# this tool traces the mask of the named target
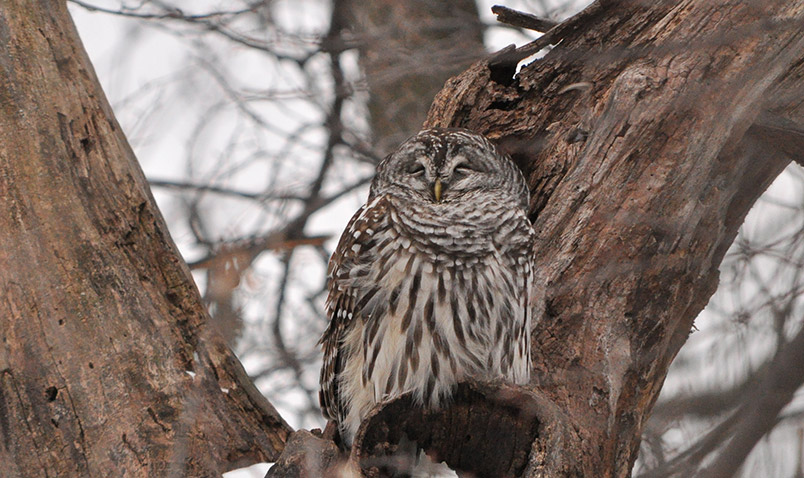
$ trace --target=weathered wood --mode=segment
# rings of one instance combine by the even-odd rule
[[[496,139],[526,172],[533,195],[531,212],[541,238],[534,253],[540,258],[541,318],[534,332],[534,389],[566,418],[561,425],[535,432],[530,464],[521,476],[628,476],[636,456],[642,427],[660,390],[669,364],[688,335],[692,322],[717,287],[718,266],[751,205],[792,158],[800,160],[801,103],[798,88],[803,57],[802,2],[695,2],[679,5],[674,2],[610,2],[596,4],[562,28],[562,45],[512,78],[512,64],[528,48],[504,51],[450,80],[434,102],[425,127],[468,127]],[[353,462],[369,463],[384,458],[403,430],[410,439],[427,441],[433,430],[450,430],[438,448],[461,447],[461,436],[478,431],[466,422],[454,427],[447,415],[428,414],[428,427],[410,427],[424,412],[408,409],[404,398],[382,405],[364,426],[364,435],[351,453]],[[488,456],[498,444],[486,443],[472,450],[478,456]],[[485,473],[480,464],[458,461],[455,467]],[[483,409],[485,399],[476,398],[473,406]],[[365,433],[370,427],[380,427],[381,433]],[[381,475],[381,469],[369,469],[369,475]]]
[[[670,363],[717,284],[717,268],[750,206],[792,157],[801,158],[796,136],[804,129],[798,88],[804,56],[803,1],[768,0],[761,2],[695,0],[681,4],[672,1],[599,3],[561,31],[562,43],[514,79],[510,62],[522,49],[477,64],[449,83],[434,104],[427,125],[468,127],[495,138],[525,170],[533,193],[531,212],[539,233],[540,320],[534,332],[532,391],[507,387],[502,402],[493,385],[461,385],[454,405],[433,413],[409,408],[403,398],[380,406],[362,428],[350,462],[339,464],[332,440],[300,431],[279,461],[278,476],[315,476],[310,470],[365,467],[369,475],[383,473],[375,464],[397,443],[402,431],[459,468],[489,475],[485,459],[497,459],[499,442],[474,440],[477,432],[499,424],[517,430],[507,463],[494,463],[512,476],[629,476],[643,427]],[[188,272],[176,252],[132,154],[109,109],[62,3],[19,0],[0,9],[0,209],[0,288],[0,459],[8,476],[217,476],[222,470],[257,459],[276,460],[291,430],[253,387],[223,342],[205,326],[206,316]]]
[[[561,462],[576,456],[584,476],[627,477],[636,457],[642,427],[660,390],[669,364],[688,335],[692,323],[718,285],[718,266],[750,207],[796,152],[781,137],[771,138],[767,117],[784,118],[798,126],[800,100],[786,104],[780,99],[793,97],[797,84],[792,80],[803,59],[802,2],[607,2],[574,26],[579,34],[567,36],[548,56],[525,67],[516,79],[502,77],[494,69],[500,62],[480,62],[447,84],[435,101],[426,126],[464,126],[495,138],[525,170],[533,193],[531,212],[540,237],[535,253],[540,263],[542,313],[534,333],[534,389],[541,391],[564,413],[578,434],[561,455],[550,457]]]
[[[491,7],[492,12],[497,16],[497,22],[508,24],[512,26],[541,32],[545,32],[557,25],[558,23],[548,19],[541,18],[531,14],[519,11],[500,5],[495,5]]]
[[[218,476],[227,469],[277,457],[291,429],[256,389],[230,351],[206,324],[208,318],[190,274],[172,242],[137,163],[102,92],[63,1],[14,0],[0,6],[0,212],[0,388],[0,475],[9,477],[78,476]]]
[[[332,441],[331,437],[326,438],[306,430],[299,430],[290,435],[284,450],[274,465],[268,471],[266,478],[293,478],[300,477],[309,478],[333,476],[333,477],[342,476],[346,477],[359,476],[359,471],[350,463],[336,444]]]
[[[367,476],[388,476],[394,464],[393,456],[402,442],[413,437],[435,462],[445,461],[452,469],[471,472],[475,477],[518,477],[525,471],[534,437],[539,436],[539,429],[545,427],[548,419],[551,424],[560,423],[559,414],[552,410],[545,411],[539,397],[521,388],[505,384],[490,384],[466,383],[457,388],[448,406],[438,410],[423,410],[414,406],[409,396],[376,408],[366,419],[358,432],[352,451],[352,461],[359,463]]]

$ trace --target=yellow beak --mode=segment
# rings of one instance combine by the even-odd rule
[[[440,203],[442,191],[442,184],[440,180],[441,179],[436,179],[434,185],[434,196],[436,201]]]

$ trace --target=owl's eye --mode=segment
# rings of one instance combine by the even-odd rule
[[[465,175],[474,172],[478,171],[467,163],[459,163],[454,169],[454,173],[462,175]]]
[[[407,173],[408,173],[413,176],[420,176],[425,173],[425,168],[421,163],[417,162],[413,163],[411,163],[407,168]]]

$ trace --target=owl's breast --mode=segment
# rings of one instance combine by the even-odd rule
[[[411,230],[394,227],[392,220],[390,225],[375,232],[372,238],[371,259],[351,268],[349,288],[355,292],[355,322],[343,339],[349,357],[340,379],[344,397],[350,397],[348,427],[356,428],[360,419],[379,401],[411,391],[416,402],[430,406],[438,406],[457,383],[469,377],[481,379],[503,378],[516,383],[528,382],[530,312],[527,301],[532,275],[526,260],[495,243],[495,234],[486,234],[473,239],[448,241],[441,236],[454,232],[449,225],[431,224],[426,237],[411,237]]]
[[[389,232],[399,239],[403,250],[412,249],[426,256],[431,263],[440,264],[456,263],[459,267],[478,263],[487,260],[489,256],[499,253],[506,254],[522,254],[532,241],[532,227],[523,210],[514,204],[491,203],[484,207],[459,207],[455,204],[431,205],[424,207],[406,209],[394,208],[388,210]]]

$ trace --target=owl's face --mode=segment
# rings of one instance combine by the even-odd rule
[[[463,129],[432,129],[423,131],[406,141],[394,152],[381,162],[371,188],[371,198],[382,193],[426,203],[446,205],[480,196],[472,193],[497,193],[520,204],[524,207],[528,200],[528,192],[522,175],[513,163],[482,136]]]

